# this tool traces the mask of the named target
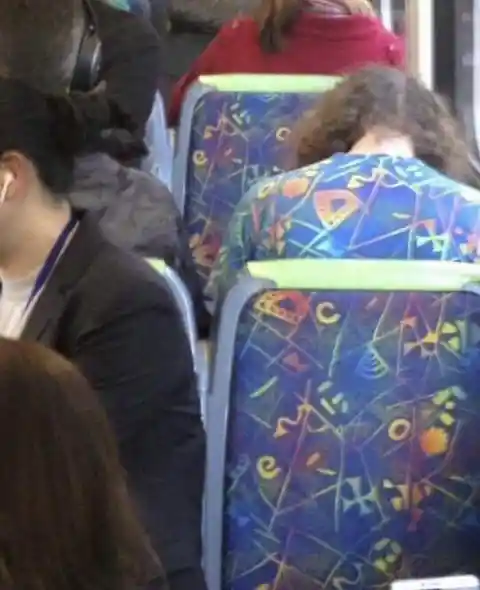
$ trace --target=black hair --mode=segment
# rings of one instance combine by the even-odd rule
[[[89,152],[104,151],[103,144],[113,140],[104,134],[115,126],[124,131],[122,143],[125,153],[131,157],[135,157],[144,153],[143,142],[136,140],[133,135],[135,126],[127,115],[123,114],[115,103],[109,102],[103,92],[90,94],[74,93],[59,95],[46,95],[18,80],[0,78],[0,155],[10,151],[16,151],[24,155],[35,165],[40,179],[47,189],[54,194],[61,194],[70,190],[73,179],[74,160],[76,156]]]
[[[84,25],[84,12],[82,0],[0,0],[0,74],[7,76],[13,76],[30,84],[45,92],[58,92],[68,87],[76,59],[77,49],[76,37],[80,38]]]

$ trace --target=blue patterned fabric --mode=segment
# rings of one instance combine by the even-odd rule
[[[415,158],[396,158],[388,156],[337,154],[330,159],[259,183],[244,197],[235,212],[213,273],[208,291],[215,298],[235,280],[236,274],[248,261],[285,258],[361,258],[449,260],[470,262],[478,259],[480,248],[480,193],[445,177]]]
[[[480,298],[470,294],[295,292],[270,291],[257,296],[242,312],[236,341],[228,439],[224,539],[223,590],[368,590],[386,587],[396,577],[443,575],[457,572],[480,573]],[[454,210],[445,210],[444,223],[454,218]]]
[[[302,94],[286,93],[265,94],[230,92],[209,92],[200,99],[196,106],[192,124],[190,149],[191,159],[187,168],[185,217],[197,266],[204,282],[208,279],[212,267],[234,209],[245,192],[260,179],[285,170],[291,163],[290,151],[285,146],[292,126],[305,111],[312,107],[318,95],[311,93]]]

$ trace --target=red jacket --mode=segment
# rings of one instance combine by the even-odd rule
[[[361,15],[338,17],[328,17],[306,12],[302,13],[286,41],[284,49],[280,53],[269,54],[262,51],[259,42],[259,30],[255,21],[247,17],[238,19],[226,24],[200,57],[196,61],[190,71],[175,86],[169,114],[169,123],[173,126],[177,125],[183,97],[188,88],[200,75],[233,73],[312,74],[332,75],[344,73],[350,70],[372,63],[402,67],[404,63],[404,46],[403,41],[385,28],[379,19]]]

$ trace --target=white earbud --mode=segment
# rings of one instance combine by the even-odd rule
[[[10,172],[6,172],[4,181],[0,194],[0,207],[4,203],[8,189],[14,180],[14,175]]]

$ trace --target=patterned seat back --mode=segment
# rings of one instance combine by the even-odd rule
[[[218,340],[210,412],[207,499],[207,572],[210,590],[293,588],[304,590],[386,587],[394,577],[440,575],[480,569],[477,547],[480,539],[480,462],[477,457],[480,446],[480,289],[471,282],[480,280],[480,268],[460,263],[392,261],[286,261],[249,264],[251,275],[231,291],[225,302]]]
[[[178,153],[175,164],[173,191],[186,220],[197,265],[203,280],[207,280],[234,208],[248,188],[262,177],[281,172],[291,165],[292,159],[286,148],[286,140],[292,126],[302,114],[313,106],[319,95],[334,84],[337,79],[320,76],[287,76],[225,75],[202,78],[190,91],[183,109],[178,137]]]

